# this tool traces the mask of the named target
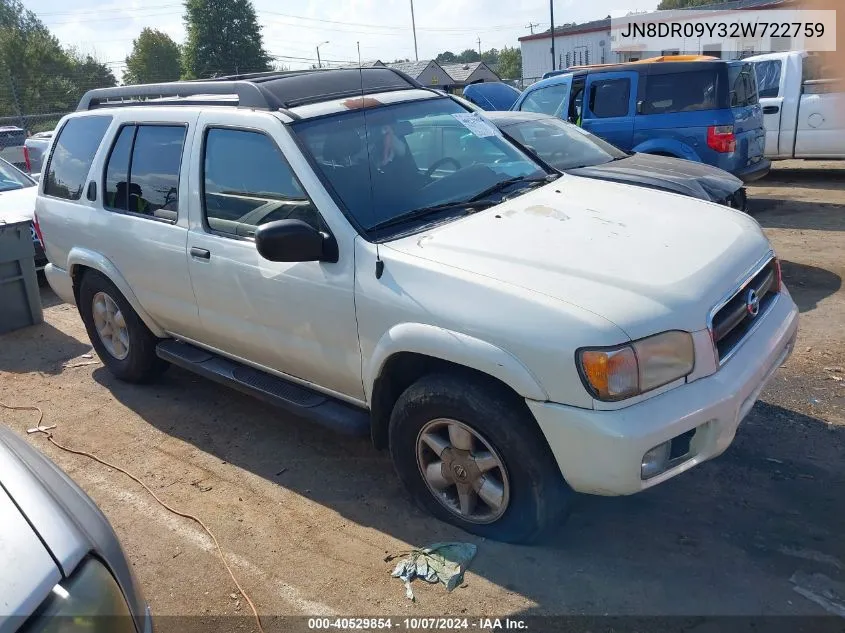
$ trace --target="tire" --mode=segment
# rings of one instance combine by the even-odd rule
[[[146,383],[158,377],[169,365],[157,356],[155,350],[158,340],[146,326],[119,290],[107,277],[96,271],[87,271],[82,278],[79,293],[79,310],[92,344],[102,362],[115,377],[123,381],[133,383]],[[98,330],[93,304],[95,297],[110,299],[117,308],[112,318],[116,318],[125,325],[125,343],[119,345],[112,344],[110,349]]]
[[[389,422],[389,446],[395,469],[406,488],[416,503],[438,518],[479,536],[512,543],[526,543],[540,540],[565,520],[575,495],[564,480],[547,443],[535,421],[519,397],[493,382],[476,376],[456,373],[427,375],[409,387],[396,402]],[[457,493],[457,484],[436,492],[422,472],[433,468],[434,480],[451,478],[457,482],[465,475],[463,486],[477,489],[472,467],[483,456],[488,468],[490,454],[501,466],[486,471],[480,481],[493,479],[495,494],[485,495],[495,501],[491,506],[478,495],[474,503],[467,503],[474,514],[468,519]],[[455,445],[439,454],[430,445],[452,438],[452,421],[458,425],[455,439],[466,438],[464,431],[472,431],[471,451],[457,451]],[[467,455],[476,457],[476,461],[467,461]]]

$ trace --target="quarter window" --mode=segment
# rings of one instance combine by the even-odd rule
[[[243,130],[212,128],[207,133],[204,152],[204,181],[203,204],[207,225],[210,230],[232,236],[253,237],[258,226],[269,222],[287,219],[301,220],[320,230],[326,230],[324,222],[302,187],[282,153],[273,141],[262,133]]]
[[[593,82],[590,87],[589,96],[589,102],[590,110],[596,118],[620,117],[628,115],[630,92],[630,79],[607,79]]]
[[[61,129],[47,167],[44,188],[45,195],[71,200],[79,200],[83,191],[90,167],[99,146],[111,122],[112,116],[86,116],[69,119]]]
[[[106,167],[105,206],[112,209],[126,211],[168,221],[175,222],[178,215],[178,196],[179,174],[186,130],[184,125],[129,125],[122,128],[114,145]]]

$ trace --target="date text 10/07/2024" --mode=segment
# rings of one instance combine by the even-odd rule
[[[372,630],[387,629],[422,630],[470,630],[485,631],[508,630],[527,630],[528,626],[524,620],[507,618],[447,618],[429,617],[395,618],[362,617],[334,618],[317,618],[308,618],[308,628],[315,630]]]

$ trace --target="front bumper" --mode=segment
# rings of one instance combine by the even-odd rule
[[[722,453],[733,441],[738,425],[750,410],[766,383],[791,352],[797,335],[798,311],[788,292],[784,291],[761,323],[727,363],[713,374],[622,409],[607,411],[588,410],[552,403],[527,400],[528,404],[550,446],[567,483],[578,492],[602,495],[625,495],[635,493],[662,482]],[[651,449],[692,430],[694,434],[689,444],[689,453],[664,472],[646,480],[641,479],[641,465],[644,454]]]
[[[48,283],[54,292],[66,303],[75,305],[75,298],[73,288],[73,281],[67,271],[48,262],[44,268],[44,274]]]

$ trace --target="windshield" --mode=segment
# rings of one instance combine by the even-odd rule
[[[613,160],[627,157],[626,153],[576,126],[556,118],[546,118],[521,122],[504,128],[504,131],[522,145],[537,155],[542,160],[556,169],[563,170],[603,164]]]
[[[0,161],[0,192],[25,188],[35,186],[36,182],[5,161]]]
[[[466,110],[450,98],[435,98],[350,112],[296,123],[292,127],[343,204],[362,228],[370,230],[400,216],[404,217],[417,210],[468,201],[501,183],[515,179],[533,180],[548,176],[536,162],[505,138],[492,123]]]

